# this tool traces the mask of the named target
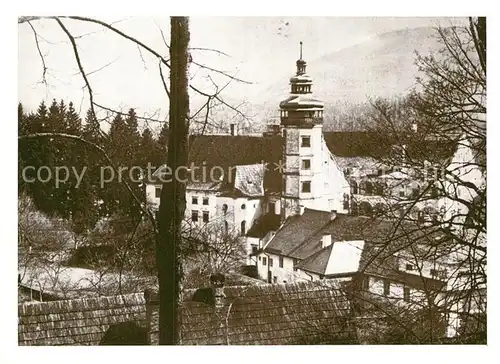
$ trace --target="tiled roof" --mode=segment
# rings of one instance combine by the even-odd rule
[[[206,186],[208,190],[221,191],[230,191],[235,187],[243,196],[263,196],[263,190],[270,192],[281,192],[281,174],[274,167],[282,157],[282,139],[280,135],[264,136],[199,135],[201,136],[191,136],[188,166],[195,166],[195,180],[188,182],[188,188],[201,188]],[[160,167],[146,183],[156,183],[161,184],[162,180],[157,176],[161,171]],[[252,184],[242,183],[247,180],[251,180]],[[232,169],[236,166],[236,176]],[[264,171],[264,164],[269,165]],[[193,175],[188,172],[188,179]],[[219,179],[224,174],[224,181]]]
[[[400,272],[397,255],[409,251],[411,246],[411,255],[418,254],[418,259],[433,259],[425,255],[428,248],[421,248],[434,243],[435,238],[442,233],[418,226],[414,223],[398,222],[394,220],[336,214],[335,219],[330,220],[328,212],[317,211],[306,209],[303,215],[299,215],[289,218],[264,250],[269,252],[301,259],[298,268],[328,276],[327,267],[331,261],[335,245],[356,241],[364,241],[364,247],[358,247],[362,252],[356,256],[357,268],[346,274],[358,271],[381,276],[385,276],[419,285],[428,284],[434,287],[440,287],[443,282],[436,280],[427,280]],[[323,249],[321,239],[325,235],[331,235],[332,245]]]
[[[146,338],[146,332],[140,328],[145,326],[146,314],[145,300],[143,294],[128,294],[130,295],[91,298],[46,302],[26,303],[18,305],[18,345],[92,345],[105,344],[107,339],[112,339],[113,331],[123,328],[121,335],[125,332],[132,334],[135,329],[138,336],[144,335],[143,342]]]
[[[324,132],[324,136],[326,143],[332,154],[339,157],[374,157],[388,154],[390,149],[388,148],[389,142],[385,141],[382,143],[379,136],[373,133],[362,131],[354,131],[352,132]]]
[[[278,162],[282,157],[282,140],[281,136],[269,136],[265,137],[257,136],[204,135],[203,135],[191,137],[189,161],[201,166],[205,162],[207,166],[218,166],[225,167],[239,165],[246,165],[262,163],[262,161],[270,163]]]
[[[203,288],[185,293],[182,308],[182,328],[181,333],[183,345],[281,345],[294,344],[350,342],[354,341],[354,328],[349,324],[351,312],[350,303],[336,281],[325,280],[320,282],[302,282],[291,284],[284,284],[228,287],[224,288],[224,304],[220,307],[214,306],[212,288]]]
[[[276,234],[264,248],[265,251],[274,252],[282,255],[300,259],[306,258],[318,250],[316,246],[318,243],[321,250],[321,242],[317,243],[312,249],[308,249],[309,245],[304,247],[304,243],[312,236],[321,231],[330,221],[330,213],[328,212],[309,209],[305,208],[303,214],[289,217],[281,228],[276,233]]]
[[[364,245],[363,241],[350,242],[348,241],[341,241],[335,242],[320,250],[309,257],[301,261],[297,266],[297,268],[310,272],[316,273],[324,276],[328,276],[350,274],[358,272]]]
[[[254,223],[247,233],[247,237],[263,238],[268,232],[272,231],[276,231],[279,229],[281,222],[281,216],[277,215],[273,212],[264,215],[258,218]]]
[[[306,271],[319,274],[324,275],[326,271],[328,263],[329,262],[333,246],[333,243],[308,257],[300,262],[295,268],[301,269]]]

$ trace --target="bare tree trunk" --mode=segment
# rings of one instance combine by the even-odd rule
[[[158,223],[159,235],[157,239],[157,248],[156,255],[158,273],[160,306],[159,313],[159,345],[175,345],[179,343],[180,322],[178,313],[181,294],[182,267],[180,257],[181,223],[183,219],[186,205],[185,195],[185,179],[187,172],[183,167],[187,166],[188,150],[189,108],[188,79],[188,46],[190,38],[189,27],[189,19],[185,17],[171,17],[171,33],[170,56],[171,65],[170,76],[170,89],[169,132],[167,159],[167,164],[172,171],[171,181],[163,185],[158,216]]]

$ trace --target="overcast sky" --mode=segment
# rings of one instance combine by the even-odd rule
[[[251,98],[288,70],[293,73],[299,50],[299,41],[304,41],[304,59],[311,60],[331,52],[357,44],[377,35],[399,29],[443,25],[464,20],[447,18],[400,18],[271,17],[193,17],[191,21],[191,47],[210,48],[225,52],[228,56],[208,51],[192,51],[193,59],[197,62],[233,74],[254,84],[233,83],[227,90],[226,96],[234,99]],[[76,36],[83,66],[87,73],[98,103],[111,108],[122,108],[135,107],[141,115],[160,109],[165,113],[167,101],[158,72],[158,61],[144,51],[140,52],[135,45],[113,33],[94,25],[71,20],[63,20],[68,29]],[[46,19],[32,22],[38,34],[39,44],[48,70],[46,75],[47,85],[41,83],[43,68],[30,24],[19,24],[19,100],[29,109],[36,108],[42,99],[49,103],[53,98],[74,102],[77,108],[82,108],[82,114],[88,107],[88,93],[82,88],[84,83],[78,71],[72,48],[67,38],[55,21]],[[168,42],[169,18],[144,18],[101,19],[108,21],[120,20],[115,26],[158,51],[168,56],[168,51],[162,39],[161,28]],[[212,87],[204,71],[192,67],[192,83],[207,91]],[[221,86],[228,80],[211,72],[212,79]]]

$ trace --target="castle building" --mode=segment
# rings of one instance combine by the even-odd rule
[[[290,80],[290,95],[279,104],[280,116],[280,126],[261,136],[225,135],[203,135],[191,137],[189,164],[205,168],[205,178],[187,181],[187,200],[186,221],[198,228],[218,225],[248,238],[247,248],[249,253],[262,245],[262,240],[271,236],[288,217],[303,213],[305,208],[329,212],[348,213],[350,186],[326,143],[323,133],[323,103],[312,96],[313,80],[306,73],[307,62],[302,58],[302,43],[300,56],[296,63],[296,73]],[[147,200],[154,208],[158,208],[162,181],[167,166],[161,166],[146,183]],[[209,173],[217,168],[218,173]]]

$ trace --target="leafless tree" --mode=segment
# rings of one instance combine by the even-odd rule
[[[167,158],[167,163],[173,170],[187,165],[189,124],[192,119],[200,120],[200,116],[205,112],[205,117],[201,118],[204,129],[209,120],[210,111],[214,103],[222,105],[236,113],[243,115],[237,108],[224,100],[221,93],[230,82],[247,82],[227,73],[197,62],[192,58],[189,48],[189,20],[185,17],[171,17],[170,44],[166,42],[162,31],[160,29],[165,45],[169,51],[169,59],[163,56],[164,52],[152,48],[140,40],[120,30],[113,24],[89,17],[73,16],[23,16],[18,19],[18,24],[27,24],[32,28],[38,49],[39,45],[37,31],[34,22],[43,20],[56,22],[67,37],[90,99],[90,107],[93,115],[98,121],[96,109],[108,112],[116,112],[112,108],[99,104],[96,99],[93,88],[81,58],[76,36],[69,29],[65,23],[72,21],[94,24],[136,45],[142,58],[144,51],[158,60],[159,76],[162,82],[166,95],[169,99],[169,136]],[[160,344],[172,345],[178,342],[178,321],[177,309],[181,292],[182,268],[178,246],[180,239],[180,232],[185,206],[185,185],[175,179],[170,183],[163,185],[159,213],[155,216],[149,208],[143,205],[125,180],[126,187],[153,227],[156,239],[156,262],[160,292]],[[206,91],[202,90],[189,83],[188,68],[190,64],[226,77],[227,81],[222,87],[215,86],[214,90]],[[116,168],[107,154],[102,148],[79,137],[57,133],[23,135],[19,139],[26,140],[41,138],[67,138],[86,145],[100,152],[103,158],[117,172]],[[189,89],[206,98],[206,102],[192,114],[189,109]],[[165,81],[164,68],[170,71],[170,85]],[[43,65],[44,77],[47,68],[43,53],[39,52]],[[145,122],[166,122],[149,117],[143,117]],[[193,51],[215,51],[209,50],[193,49]]]
[[[486,45],[486,18],[470,19],[469,27],[437,28],[443,50],[434,56],[417,56],[416,62],[424,76],[417,80],[421,91],[414,92],[397,102],[378,100],[374,101],[368,129],[389,153],[373,156],[380,164],[383,174],[374,179],[385,184],[382,203],[379,209],[371,208],[361,213],[373,216],[392,219],[398,226],[411,221],[421,234],[429,236],[428,241],[408,241],[406,248],[414,251],[412,255],[417,268],[424,258],[429,261],[441,261],[447,272],[441,279],[446,283],[445,292],[438,303],[427,298],[421,305],[421,312],[434,312],[438,310],[447,320],[448,325],[455,326],[455,341],[467,341],[472,333],[477,343],[485,340],[486,314]],[[433,342],[440,341],[430,333],[427,341]],[[424,257],[415,251],[417,246],[426,253]]]

